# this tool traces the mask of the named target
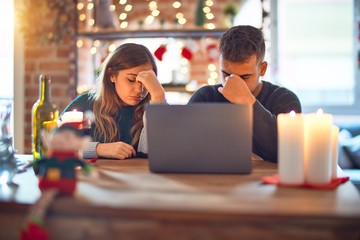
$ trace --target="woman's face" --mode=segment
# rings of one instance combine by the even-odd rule
[[[111,77],[111,81],[114,83],[117,94],[120,98],[126,105],[133,106],[137,105],[147,96],[148,92],[142,84],[142,83],[136,81],[136,78],[139,72],[143,71],[152,70],[152,66],[149,62],[148,64],[141,65],[133,68],[128,69],[120,70],[117,76],[115,75]]]

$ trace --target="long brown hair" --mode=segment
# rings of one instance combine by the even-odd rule
[[[111,76],[116,76],[121,70],[133,68],[141,65],[151,63],[153,70],[157,75],[157,67],[153,56],[149,50],[143,45],[131,43],[127,43],[121,45],[106,58],[101,67],[100,73],[97,79],[97,88],[91,92],[92,96],[94,99],[93,111],[95,116],[95,123],[94,140],[102,136],[105,143],[117,141],[118,136],[121,134],[119,129],[114,119],[114,117],[119,110],[123,106],[123,102],[118,96],[114,87],[110,79]],[[135,107],[134,122],[130,130],[133,137],[132,144],[134,146],[138,142],[143,124],[144,107],[150,100],[150,96],[149,94]]]

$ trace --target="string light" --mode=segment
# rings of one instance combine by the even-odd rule
[[[94,7],[94,5],[91,1],[89,4],[88,2],[87,8],[88,10],[92,10]]]
[[[83,47],[83,43],[84,45],[83,40],[79,39],[78,39],[76,43],[77,48],[79,48]]]
[[[125,20],[127,18],[127,14],[125,13],[121,13],[119,16],[119,20]]]
[[[85,3],[78,3],[77,6],[77,8],[79,11],[83,9],[85,5],[83,4]]]
[[[95,47],[91,47],[90,49],[90,53],[93,55],[95,55],[97,52],[97,48]]]
[[[134,7],[130,4],[129,4],[125,6],[124,9],[126,12],[130,12],[132,9]]]
[[[146,17],[144,23],[145,21],[145,24],[149,25],[154,22],[154,16],[150,15]]]
[[[113,12],[114,11],[116,10],[116,6],[112,4],[112,5],[109,6],[109,10]]]
[[[153,10],[151,13],[151,15],[155,17],[159,16],[160,12],[160,11],[156,9],[157,10]]]
[[[79,15],[79,20],[81,21],[85,21],[86,19],[86,15],[82,13],[82,14]]]
[[[172,4],[173,8],[177,9],[181,7],[181,3],[178,1],[176,1]]]
[[[111,52],[115,51],[116,47],[116,44],[110,44],[108,48],[109,52]]]
[[[95,40],[93,43],[94,48],[95,47],[99,47],[100,45],[100,40]]]
[[[93,26],[94,26],[95,22],[95,20],[93,19],[89,19],[88,21],[88,25]]]
[[[124,29],[127,28],[128,24],[128,22],[127,21],[123,21],[120,25],[120,28]]]

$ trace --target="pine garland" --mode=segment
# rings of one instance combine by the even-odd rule
[[[197,6],[195,13],[195,25],[198,26],[204,26],[206,19],[205,14],[203,10],[204,6],[205,8],[205,4],[204,0],[199,0]]]

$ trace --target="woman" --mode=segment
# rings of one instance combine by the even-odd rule
[[[102,65],[100,74],[97,80],[98,87],[94,90],[79,96],[74,100],[65,108],[64,112],[74,109],[85,112],[89,110],[93,111],[95,118],[91,131],[91,135],[93,140],[83,154],[83,158],[92,158],[96,157],[122,159],[142,156],[147,150],[143,118],[144,114],[144,108],[146,104],[166,103],[164,90],[157,78],[157,68],[152,54],[145,46],[131,43],[127,43],[120,46],[108,56]]]

